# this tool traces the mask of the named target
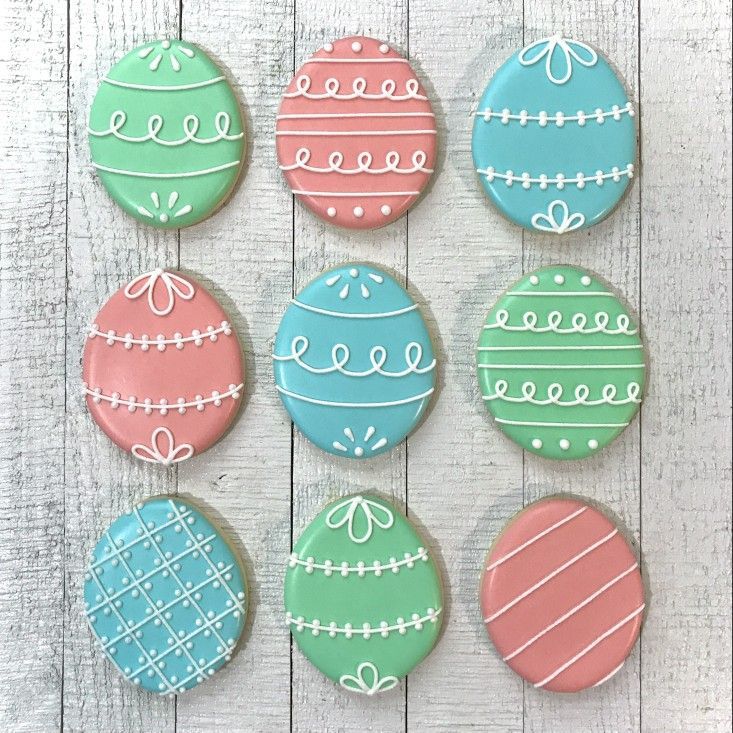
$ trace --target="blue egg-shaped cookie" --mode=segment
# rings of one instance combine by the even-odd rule
[[[619,202],[634,175],[636,152],[636,130],[633,107],[621,82],[607,61],[595,50],[584,43],[556,36],[532,43],[516,53],[500,67],[486,88],[475,114],[472,143],[474,165],[487,195],[507,218],[526,229],[560,234],[589,227],[604,219]]]
[[[244,574],[238,557],[223,536],[195,506],[180,497],[159,496],[136,506],[113,522],[94,548],[84,584],[85,615],[102,651],[127,680],[152,692],[163,694],[177,694],[193,688],[211,676],[229,661],[243,629],[246,615],[246,590]]]
[[[435,360],[428,330],[417,305],[401,285],[386,273],[366,264],[348,264],[322,274],[302,290],[292,302],[284,315],[275,340],[273,359],[276,385],[285,406],[300,431],[318,447],[335,455],[353,458],[367,458],[390,450],[416,426],[429,402],[435,386]]]

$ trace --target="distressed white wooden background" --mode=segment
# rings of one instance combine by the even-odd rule
[[[730,305],[731,243],[730,0],[491,0],[3,0],[0,4],[0,355],[0,728],[4,731],[286,731],[361,730],[728,731],[731,725],[730,552]],[[527,270],[549,263],[582,264],[616,285],[641,318],[652,371],[641,418],[599,456],[576,464],[551,463],[523,453],[491,425],[477,392],[473,345],[486,311],[503,289]],[[470,157],[471,113],[495,68],[518,46],[556,31],[591,42],[613,59],[640,110],[640,174],[616,213],[592,230],[557,238],[524,233],[498,216],[479,188]],[[487,638],[478,612],[477,585],[484,555],[497,530],[526,502],[557,491],[573,491],[601,502],[621,520],[640,549],[650,596],[641,641],[622,672],[601,688],[572,696],[555,695],[526,686],[501,662]],[[95,649],[82,612],[83,565],[99,534],[117,514],[145,495],[177,491],[195,496],[233,536],[244,557],[251,589],[246,643],[230,665],[210,682],[176,700],[153,696],[125,683]],[[350,462],[322,454],[293,432],[272,384],[270,354],[276,327],[291,293],[329,265],[356,259],[369,260],[403,275],[431,324],[440,362],[439,391],[427,420],[403,447],[369,462]],[[399,688],[374,700],[345,694],[312,670],[292,644],[283,623],[282,584],[290,544],[327,498],[361,488],[392,494],[428,537],[443,570],[447,600],[445,630],[436,651]],[[124,455],[94,426],[79,397],[81,352],[87,323],[107,297],[130,277],[158,266],[178,267],[197,276],[222,300],[238,329],[246,354],[248,396],[232,433],[206,455],[165,472]],[[403,219],[375,233],[351,233],[327,227],[294,202],[276,166],[273,123],[282,90],[303,60],[325,41],[356,32],[377,36],[409,55],[432,99],[440,131],[439,163],[426,197]],[[179,35],[201,45],[219,61],[241,96],[249,143],[244,177],[231,201],[213,219],[179,233],[153,231],[125,215],[109,199],[90,168],[85,119],[100,76],[130,48],[154,38]]]

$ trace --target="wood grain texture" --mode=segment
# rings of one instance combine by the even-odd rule
[[[729,0],[692,0],[683,6],[658,0],[507,0],[501,3],[443,0],[9,0],[0,6],[0,167],[0,581],[0,636],[3,640],[0,728],[15,731],[406,731],[728,731],[731,725],[731,363],[731,89]],[[498,296],[525,272],[552,263],[578,264],[606,280],[640,317],[651,371],[642,416],[596,458],[562,465],[524,454],[492,425],[479,396],[473,351],[481,323]],[[640,112],[640,173],[617,210],[599,226],[560,238],[523,232],[500,216],[482,192],[470,158],[472,113],[491,74],[517,47],[557,31],[592,43],[612,61]],[[641,642],[619,675],[597,690],[568,697],[526,688],[494,651],[481,622],[476,591],[486,551],[505,523],[525,503],[558,491],[579,493],[605,507],[639,549],[650,596]],[[126,683],[95,648],[82,611],[83,575],[90,551],[109,522],[141,497],[177,490],[196,500],[223,528],[243,555],[249,582],[250,614],[243,643],[230,666],[192,693],[173,699],[149,695]],[[424,422],[402,447],[369,461],[356,462],[325,455],[294,431],[274,388],[270,355],[275,333],[290,296],[325,269],[349,261],[369,261],[405,281],[426,316],[439,360],[438,390]],[[167,471],[140,462],[118,450],[91,421],[80,393],[81,355],[88,322],[110,294],[133,276],[158,266],[179,267],[197,277],[220,299],[240,335],[247,371],[242,413],[226,437],[205,455]],[[328,499],[360,490],[376,490],[401,505],[427,539],[443,573],[446,601],[443,633],[434,653],[398,688],[377,698],[345,694],[303,658],[283,623],[282,586],[289,547]],[[274,122],[282,91],[301,62],[326,41],[360,32],[380,38],[410,58],[433,103],[439,128],[439,161],[427,192],[405,218],[374,232],[348,232],[322,223],[291,196],[275,160]],[[111,201],[90,166],[85,122],[99,79],[126,51],[150,39],[180,35],[211,52],[239,93],[246,122],[248,161],[230,202],[209,220],[179,233],[155,231],[127,216]]]

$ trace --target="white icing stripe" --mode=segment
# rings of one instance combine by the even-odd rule
[[[624,106],[614,105],[607,111],[598,108],[592,112],[579,111],[575,114],[566,115],[561,112],[549,114],[545,111],[541,111],[536,115],[530,115],[525,109],[516,114],[512,114],[510,110],[506,108],[499,111],[488,108],[476,111],[475,116],[483,118],[484,122],[489,122],[493,118],[499,119],[502,124],[507,124],[511,121],[519,121],[523,127],[529,122],[538,122],[541,127],[551,124],[561,127],[567,122],[576,122],[583,127],[587,121],[595,121],[602,125],[606,118],[612,117],[616,121],[620,121],[625,113],[634,118],[635,114],[631,101],[627,101]]]
[[[409,64],[408,60],[401,58],[336,58],[310,58],[305,64],[314,63],[395,63],[400,63]]]
[[[324,309],[309,305],[293,298],[292,303],[301,308],[316,313],[343,318],[366,319],[387,317],[391,317],[403,314],[417,309],[419,305],[413,304],[404,308],[388,312],[366,313],[348,313]]]
[[[163,352],[167,346],[175,346],[180,349],[184,344],[194,342],[197,346],[201,346],[207,340],[215,343],[219,334],[230,336],[233,332],[231,326],[227,321],[223,321],[219,327],[209,326],[201,331],[195,329],[189,337],[178,333],[172,338],[166,338],[159,335],[152,338],[145,336],[141,338],[135,338],[130,333],[120,336],[114,330],[100,331],[98,324],[93,324],[88,335],[89,340],[101,336],[110,347],[115,343],[123,343],[128,350],[134,345],[140,345],[143,351],[147,351],[150,347],[154,347]]]
[[[240,165],[241,160],[236,160],[225,164],[201,170],[178,173],[158,173],[134,171],[109,167],[92,161],[93,167],[104,172],[135,177],[146,178],[172,179],[194,177],[217,172]]]
[[[340,192],[318,191],[293,190],[292,194],[316,197],[384,197],[407,196],[415,196],[420,195],[421,191],[416,191],[380,192],[363,191],[355,192]]]
[[[602,428],[606,428],[625,427],[629,425],[629,422],[614,423],[588,423],[582,422],[576,423],[554,422],[523,421],[519,420],[511,420],[494,417],[496,423],[518,426],[549,427],[577,427],[585,428],[589,427]]]
[[[344,114],[334,113],[311,113],[285,114],[277,115],[276,120],[307,119],[335,119],[368,118],[399,118],[424,117],[435,118],[434,112],[363,112],[361,113],[348,113]]]
[[[608,674],[600,680],[593,685],[593,687],[597,687],[601,685],[613,677],[618,672],[619,672],[624,665],[625,664],[625,660],[615,668]]]
[[[197,396],[193,401],[180,401],[185,399],[180,397],[178,401],[170,402],[164,400],[156,403],[150,399],[140,402],[133,397],[124,400],[117,392],[110,395],[105,395],[100,388],[91,389],[84,383],[83,388],[86,395],[92,398],[93,402],[97,403],[101,401],[110,402],[113,409],[123,406],[127,407],[129,412],[133,412],[139,408],[150,414],[155,410],[164,415],[173,410],[179,411],[194,407],[199,411],[203,410],[205,405],[214,403],[219,408],[223,399],[230,397],[235,400],[239,398],[244,384],[230,385],[229,389],[223,393],[213,392],[211,397],[205,398]]]
[[[435,609],[429,608],[424,616],[415,613],[411,615],[411,620],[407,621],[398,619],[396,623],[391,625],[384,621],[376,625],[366,624],[359,626],[346,625],[342,628],[335,625],[335,623],[325,624],[316,621],[312,622],[305,621],[303,617],[294,617],[289,611],[286,615],[286,623],[290,626],[295,626],[298,632],[308,629],[313,630],[316,637],[321,632],[333,637],[339,634],[344,634],[348,638],[355,636],[361,636],[367,639],[373,635],[380,635],[386,637],[390,632],[397,631],[402,634],[408,629],[413,628],[420,631],[426,622],[436,623],[438,616],[442,613],[442,608]]]
[[[498,172],[492,167],[484,169],[476,169],[478,173],[487,177],[488,182],[492,182],[496,179],[504,180],[507,186],[512,186],[515,182],[520,184],[525,189],[529,189],[532,184],[539,184],[541,189],[546,189],[548,185],[555,185],[561,190],[567,185],[576,185],[581,189],[589,182],[595,182],[602,186],[605,180],[612,179],[618,183],[623,177],[632,178],[634,173],[634,165],[630,163],[623,169],[614,166],[610,172],[605,173],[599,170],[595,174],[587,175],[580,173],[574,176],[566,176],[560,173],[553,177],[543,174],[538,177],[531,177],[527,171],[517,175],[510,170],[503,173]]]
[[[492,622],[509,610],[524,599],[545,585],[561,573],[604,544],[609,541],[618,534],[618,527],[614,530],[589,546],[579,553],[574,556],[544,577],[532,586],[517,596],[506,604],[500,609],[485,619],[486,624]]]
[[[628,369],[645,368],[645,364],[641,363],[635,364],[595,364],[573,365],[551,364],[479,364],[477,368],[488,369],[571,369]]]
[[[520,545],[499,559],[487,566],[486,570],[490,571],[507,561],[537,541],[578,516],[587,510],[588,506],[583,506],[557,522],[543,530]]]
[[[539,350],[543,351],[572,350],[582,351],[589,350],[632,350],[644,348],[642,344],[634,344],[632,345],[622,345],[572,346],[563,345],[559,346],[486,346],[478,347],[477,351],[481,352],[484,351],[488,352],[495,351],[530,351]]]
[[[407,129],[405,130],[359,130],[339,131],[317,130],[276,130],[276,136],[315,136],[332,137],[355,136],[361,137],[384,136],[417,135],[437,135],[437,130],[413,129]]]
[[[162,86],[138,84],[119,81],[104,77],[102,81],[115,86],[131,89],[153,91],[174,91],[196,89],[218,83],[226,79],[223,75],[211,79],[199,82],[181,85]]]
[[[337,402],[315,399],[289,391],[277,384],[276,389],[282,394],[309,403],[327,406],[357,408],[386,407],[406,404],[421,400],[427,397],[433,393],[434,387],[420,394],[400,400],[393,401],[356,403],[350,402]]]
[[[638,567],[636,561],[631,567],[621,573],[594,592],[532,637],[526,642],[502,659],[508,661],[520,654],[542,637],[579,611],[631,573]]]
[[[615,297],[613,293],[605,291],[593,292],[595,291],[508,291],[506,295],[525,297],[539,296],[560,297],[567,296],[604,297]]]
[[[428,561],[428,551],[420,547],[415,554],[405,553],[402,560],[391,559],[385,563],[380,563],[376,561],[369,566],[362,562],[352,566],[347,562],[338,563],[328,560],[324,563],[315,562],[313,557],[303,559],[296,552],[292,553],[288,561],[288,566],[292,568],[299,566],[304,567],[309,575],[315,570],[324,571],[327,576],[338,574],[345,577],[354,572],[362,577],[367,573],[374,573],[378,576],[386,571],[395,572],[400,568],[406,566],[411,569],[415,566],[416,561]]]
[[[585,656],[604,640],[620,629],[630,621],[637,617],[643,610],[646,604],[642,604],[641,606],[599,636],[576,655],[559,667],[544,679],[534,684],[534,688],[540,688],[546,685],[567,669]]]

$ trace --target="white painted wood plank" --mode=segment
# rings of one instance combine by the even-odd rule
[[[336,458],[318,450],[295,430],[293,465],[293,540],[297,539],[305,527],[325,503],[339,495],[364,490],[376,490],[401,502],[405,500],[405,451],[403,446],[368,461],[356,461]],[[377,698],[348,694],[314,670],[294,644],[292,655],[292,722],[294,731],[364,730],[369,729],[388,731],[404,729],[405,701],[403,685]],[[371,232],[351,232],[324,224],[296,201],[294,225],[294,285],[296,292],[326,268],[350,261],[368,261],[404,279],[406,261],[406,218],[382,229]],[[348,35],[363,34],[379,38],[405,53],[407,44],[407,0],[299,0],[296,4],[296,32],[295,63],[296,69],[322,44]]]
[[[642,201],[642,305],[651,362],[650,390],[645,403],[642,466],[643,508],[642,541],[651,587],[651,604],[643,635],[642,660],[642,730],[706,731],[728,731],[731,727],[731,497],[730,474],[731,439],[730,298],[731,264],[731,87],[730,64],[731,32],[730,5],[703,0],[684,7],[655,0],[641,4]]]
[[[561,463],[543,460],[527,453],[525,464],[525,498],[527,502],[558,492],[571,492],[598,502],[620,523],[628,538],[638,545],[640,526],[639,506],[640,500],[639,455],[640,451],[640,422],[638,418],[619,438],[595,457],[581,461]],[[635,180],[618,207],[605,221],[584,232],[566,234],[561,237],[527,233],[524,240],[525,273],[546,264],[563,263],[578,265],[598,274],[610,284],[634,313],[638,313],[639,270],[639,183]],[[625,84],[630,100],[637,103],[638,51],[638,16],[636,0],[605,0],[592,4],[543,0],[526,0],[525,5],[525,43],[557,33],[587,42],[599,49],[610,61]],[[603,686],[574,695],[554,695],[525,684],[525,731],[579,731],[598,730],[633,731],[639,729],[639,656],[637,648],[617,676]]]
[[[472,113],[492,73],[521,42],[522,3],[440,2],[410,0],[410,51],[412,60],[430,94],[440,124],[440,161],[429,193],[409,214],[409,278],[411,289],[425,309],[438,350],[440,388],[433,408],[420,429],[409,439],[408,498],[411,515],[423,528],[440,560],[447,601],[444,631],[437,649],[408,679],[408,729],[412,731],[474,729],[504,731],[522,730],[522,681],[506,667],[494,650],[483,626],[478,597],[479,580],[488,548],[507,520],[522,507],[522,452],[496,431],[480,398],[475,369],[475,346],[485,315],[503,289],[521,274],[521,231],[504,220],[486,199],[474,170],[471,154]]]
[[[0,229],[0,463],[0,638],[4,642],[1,662],[0,729],[16,731],[58,730],[61,720],[63,613],[63,500],[65,264],[66,189],[66,6],[43,0],[32,5],[14,0],[0,5],[0,45],[4,50],[0,70],[0,137],[2,141],[0,203],[3,219]]]
[[[177,233],[163,233],[138,223],[122,211],[108,196],[91,168],[86,129],[88,113],[100,77],[129,50],[145,41],[178,34],[178,3],[141,0],[94,2],[75,0],[70,4],[70,101],[67,322],[66,513],[65,554],[64,726],[70,730],[163,731],[175,729],[175,701],[140,690],[124,680],[94,645],[86,619],[82,617],[84,573],[92,547],[112,520],[145,496],[175,491],[175,469],[161,471],[159,466],[144,464],[119,450],[92,422],[81,395],[81,355],[88,324],[106,299],[133,276],[160,266],[177,265]]]
[[[182,37],[202,45],[224,69],[238,93],[245,114],[248,156],[242,180],[228,203],[208,221],[181,232],[180,266],[203,280],[224,304],[241,339],[246,365],[245,401],[235,425],[219,444],[200,459],[180,465],[178,488],[212,510],[236,543],[245,560],[249,589],[249,618],[244,641],[231,663],[210,681],[178,700],[176,731],[246,730],[251,731],[288,730],[290,718],[290,638],[283,620],[282,584],[290,545],[290,511],[291,427],[274,389],[270,354],[281,311],[291,294],[292,272],[292,199],[276,165],[273,129],[280,94],[292,74],[293,42],[293,4],[272,0],[252,5],[213,0],[203,5],[191,1],[183,4]],[[237,34],[222,33],[224,28],[237,28]]]

